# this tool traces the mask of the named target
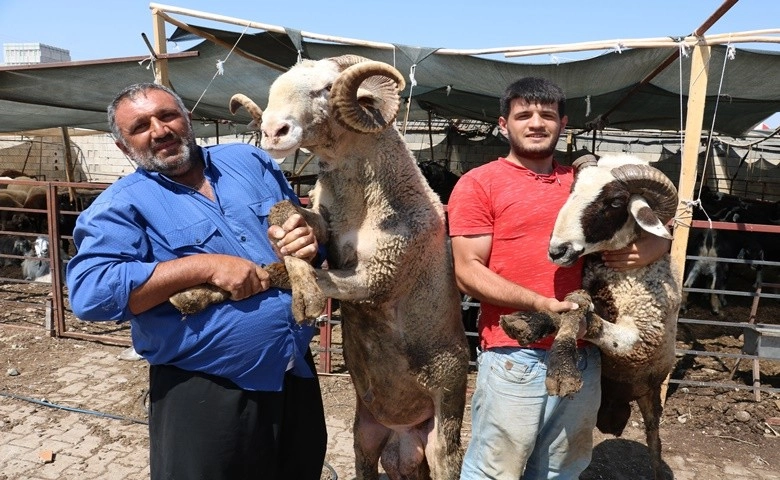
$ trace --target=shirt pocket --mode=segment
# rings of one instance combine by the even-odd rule
[[[272,197],[267,197],[257,202],[251,203],[248,206],[255,216],[262,222],[267,224],[267,218],[269,214],[271,209],[278,201]]]
[[[169,232],[165,236],[170,248],[181,253],[198,253],[208,251],[206,246],[210,239],[214,236],[217,231],[217,226],[211,221],[207,219]]]

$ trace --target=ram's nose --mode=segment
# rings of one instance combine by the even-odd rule
[[[557,264],[566,266],[574,263],[583,251],[583,248],[575,246],[575,245],[569,242],[557,242],[551,241],[548,251],[548,255],[551,261]]]

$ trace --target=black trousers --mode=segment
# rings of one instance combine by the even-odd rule
[[[150,406],[149,419],[151,480],[320,480],[328,441],[323,406],[318,378],[302,378],[286,373],[282,392],[259,392],[245,391],[226,379],[196,372],[190,372],[168,365],[153,365],[150,369]],[[316,372],[310,350],[306,360]]]

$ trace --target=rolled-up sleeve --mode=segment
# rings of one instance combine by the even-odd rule
[[[158,263],[150,254],[150,247],[143,233],[143,228],[135,214],[135,209],[130,205],[118,205],[108,199],[99,199],[78,217],[74,233],[74,241],[78,253],[68,262],[67,279],[71,307],[77,318],[90,321],[113,320],[128,320],[134,316],[129,310],[129,293],[148,280]]]

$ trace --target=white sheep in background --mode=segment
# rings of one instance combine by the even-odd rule
[[[28,257],[35,257],[33,258],[25,258],[22,262],[22,278],[38,282],[51,283],[51,272],[50,243],[48,238],[44,236],[38,236],[32,244],[27,241],[28,247],[27,251],[22,254]],[[60,255],[64,262],[70,257],[62,251]],[[64,276],[64,264],[63,266],[63,278]]]
[[[320,172],[312,196],[312,209],[297,208],[287,201],[276,205],[271,213],[285,219],[290,213],[301,213],[316,230],[319,241],[328,244],[328,268],[314,270],[305,262],[288,256],[285,261],[293,288],[293,311],[300,322],[321,314],[326,296],[340,300],[345,362],[356,390],[357,406],[353,430],[357,479],[377,479],[379,461],[390,478],[458,479],[461,465],[460,430],[464,411],[469,354],[460,312],[460,297],[456,286],[442,203],[427,183],[394,122],[404,81],[400,73],[388,64],[350,55],[317,61],[304,60],[279,77],[271,86],[268,105],[264,113],[246,96],[236,95],[231,102],[231,111],[242,105],[249,110],[262,130],[262,146],[273,158],[283,158],[304,147],[319,157]]]
[[[50,274],[49,245],[48,238],[39,235],[32,244],[30,250],[24,253],[27,256],[34,256],[34,258],[25,258],[22,262],[22,277],[26,280],[35,280],[46,275]]]
[[[642,268],[621,272],[605,267],[597,254],[586,257],[583,275],[583,291],[572,292],[566,299],[578,303],[582,308],[561,315],[549,312],[511,314],[501,318],[501,327],[523,345],[558,330],[550,355],[547,386],[551,394],[564,396],[579,391],[582,382],[576,364],[576,335],[582,315],[588,315],[586,339],[602,350],[602,401],[596,426],[603,432],[620,436],[630,416],[630,402],[636,400],[643,416],[653,472],[656,479],[663,479],[659,425],[662,412],[661,387],[674,365],[677,314],[681,296],[679,284],[671,269],[670,256],[666,255],[654,263]],[[676,188],[664,174],[636,157],[618,155],[597,160],[592,155],[575,161],[576,177],[571,194],[559,213],[551,238],[548,253],[552,261],[562,266],[572,265],[580,256],[624,247],[636,240],[642,230],[658,236],[671,238],[665,224],[674,216],[678,202]]]

